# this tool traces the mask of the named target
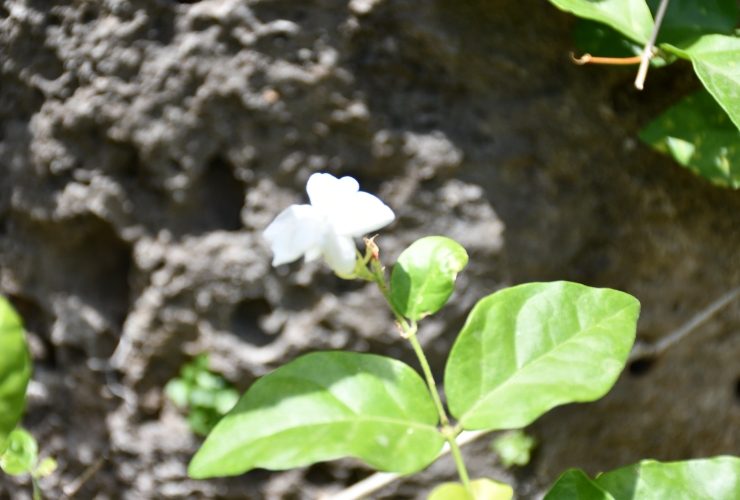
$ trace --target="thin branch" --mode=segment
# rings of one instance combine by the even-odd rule
[[[642,61],[642,56],[637,56],[621,58],[605,57],[601,57],[593,56],[587,53],[579,58],[575,58],[573,53],[571,53],[571,57],[574,63],[579,65],[592,64],[617,65],[631,65],[638,64]]]
[[[649,62],[654,54],[654,47],[669,1],[670,0],[661,0],[655,19],[654,25],[648,42],[645,46],[641,58],[641,62],[635,82],[635,86],[638,90],[642,90],[644,88],[644,84],[649,66]]]
[[[76,495],[85,483],[91,479],[102,467],[106,461],[106,457],[101,457],[84,471],[80,476],[70,483],[62,488],[62,491],[67,498],[70,499]]]
[[[326,500],[360,500],[390,484],[403,476],[396,473],[375,473],[367,478],[336,494],[327,498]],[[456,439],[458,446],[462,446],[476,440],[484,435],[488,434],[491,431],[463,431]],[[441,457],[451,452],[450,445],[446,442],[437,458]]]
[[[680,327],[662,338],[653,344],[639,343],[634,346],[629,356],[628,361],[634,361],[642,358],[660,355],[695,331],[695,329],[703,324],[729,304],[740,295],[740,287],[737,287],[719,298],[700,311]]]

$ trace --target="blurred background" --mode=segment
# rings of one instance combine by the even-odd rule
[[[387,354],[416,365],[410,346],[400,339],[379,292],[371,284],[340,280],[319,262],[270,268],[270,250],[260,233],[286,205],[305,202],[305,182],[313,171],[352,176],[393,208],[398,219],[376,239],[387,264],[419,236],[442,235],[458,240],[471,256],[448,308],[421,323],[420,339],[440,380],[448,350],[473,304],[484,295],[517,283],[563,279],[630,292],[643,303],[637,338],[649,344],[671,333],[740,283],[740,193],[714,186],[638,142],[638,128],[700,85],[687,62],[650,72],[644,92],[634,90],[634,70],[575,66],[569,59],[574,19],[543,0],[65,0],[2,0],[0,14],[0,292],[10,298],[26,321],[35,367],[24,424],[40,441],[41,453],[57,457],[60,469],[40,482],[48,498],[63,498],[63,486],[78,499],[321,499],[372,473],[361,462],[345,460],[284,473],[255,471],[238,478],[204,481],[188,480],[185,467],[202,440],[187,413],[165,395],[164,387],[201,353],[208,353],[208,370],[223,377],[216,382],[244,391],[256,378],[303,353],[320,348]],[[740,306],[734,302],[671,349],[632,361],[612,391],[600,402],[556,408],[526,431],[540,442],[528,466],[505,469],[485,438],[464,449],[473,477],[488,476],[514,483],[520,499],[534,499],[569,466],[595,473],[649,458],[672,460],[740,453]],[[456,477],[451,461],[443,460],[425,472],[374,494],[379,499],[421,499],[438,482]],[[31,498],[27,480],[0,476],[0,500]],[[68,489],[87,470],[95,473],[75,490]]]

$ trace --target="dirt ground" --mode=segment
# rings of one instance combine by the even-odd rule
[[[415,365],[411,348],[400,339],[374,286],[339,280],[320,262],[271,268],[269,248],[259,234],[282,208],[305,199],[305,180],[316,171],[356,176],[364,190],[379,194],[396,212],[398,220],[377,238],[385,261],[391,264],[402,249],[420,236],[437,234],[455,238],[467,248],[471,260],[448,307],[422,323],[420,338],[440,379],[449,348],[474,302],[485,295],[515,283],[564,279],[627,291],[642,301],[639,340],[654,343],[740,283],[740,194],[713,186],[638,143],[637,130],[698,84],[687,64],[650,71],[645,92],[633,90],[633,71],[571,64],[573,19],[542,0],[119,0],[1,0],[0,7],[0,292],[10,297],[26,321],[35,364],[24,425],[40,440],[42,454],[57,457],[61,468],[41,482],[47,499],[63,498],[61,491],[94,463],[103,465],[76,493],[75,499],[313,499],[338,491],[372,472],[360,462],[345,460],[284,473],[255,471],[238,478],[197,482],[186,477],[186,465],[201,441],[191,433],[183,415],[162,395],[162,388],[194,354],[209,351],[213,367],[243,391],[259,376],[307,351],[342,349],[387,354]],[[527,430],[541,443],[528,467],[503,470],[485,438],[465,449],[473,476],[489,476],[514,483],[519,499],[534,499],[567,467],[581,467],[591,474],[650,458],[669,460],[740,453],[740,305],[734,303],[668,352],[633,363],[603,401],[554,409]],[[422,499],[432,486],[456,474],[448,459],[419,474],[375,494],[375,499]],[[0,476],[0,499],[30,499],[29,481]]]

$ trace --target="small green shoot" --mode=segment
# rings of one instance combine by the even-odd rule
[[[177,407],[188,411],[187,419],[192,431],[199,435],[207,436],[219,420],[231,410],[239,399],[239,393],[221,376],[210,371],[207,353],[199,354],[192,362],[186,364],[181,368],[180,377],[170,380],[165,387],[164,393]]]
[[[503,433],[491,441],[491,449],[499,455],[501,464],[508,468],[515,466],[525,467],[530,461],[532,452],[537,445],[536,439],[528,435],[521,429]]]

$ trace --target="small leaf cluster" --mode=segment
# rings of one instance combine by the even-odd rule
[[[574,282],[529,283],[502,290],[481,299],[471,311],[452,348],[445,371],[444,384],[450,414],[458,421],[453,430],[442,406],[416,371],[401,361],[382,356],[348,352],[313,352],[300,357],[256,381],[230,412],[216,426],[189,465],[189,476],[196,478],[237,475],[258,467],[278,471],[348,456],[359,458],[380,471],[414,474],[435,461],[451,431],[516,429],[527,425],[555,406],[598,399],[614,384],[625,363],[634,340],[640,304],[633,296],[615,290],[591,288]],[[390,291],[385,284],[380,263],[373,261],[379,284],[413,344],[417,322],[441,309],[453,293],[457,275],[469,261],[466,251],[452,239],[435,236],[419,239],[401,254],[391,273]],[[445,498],[507,500],[514,494],[510,487],[488,480],[477,480],[468,489],[457,483],[443,485],[431,495],[438,500]]]
[[[203,436],[207,435],[221,419],[225,415],[233,408],[239,398],[239,393],[221,376],[210,371],[207,353],[202,353],[194,358],[193,361],[182,366],[180,372],[180,377],[170,380],[165,387],[164,393],[177,407],[188,410],[187,420],[193,432]]]
[[[652,60],[653,66],[662,66],[683,58],[690,61],[704,89],[682,100],[645,127],[639,134],[641,140],[658,151],[670,155],[680,164],[716,184],[736,189],[740,187],[740,87],[740,41],[736,30],[740,16],[737,0],[675,0],[669,3],[656,42],[660,55]],[[650,35],[660,0],[550,0],[555,6],[583,18],[575,27],[574,40],[581,50],[596,55],[610,57],[627,57],[640,54]]]
[[[44,477],[54,472],[57,468],[57,463],[55,459],[51,457],[47,457],[39,462],[38,449],[38,444],[35,438],[27,431],[20,428],[16,428],[9,435],[6,449],[0,457],[0,468],[6,473],[13,476],[17,476],[30,473],[34,479]]]
[[[537,446],[537,442],[535,438],[526,434],[523,430],[519,429],[514,431],[508,432],[496,437],[491,443],[491,449],[498,454],[500,461],[504,467],[508,468],[516,465],[522,467],[527,465],[531,458],[532,450]]]

